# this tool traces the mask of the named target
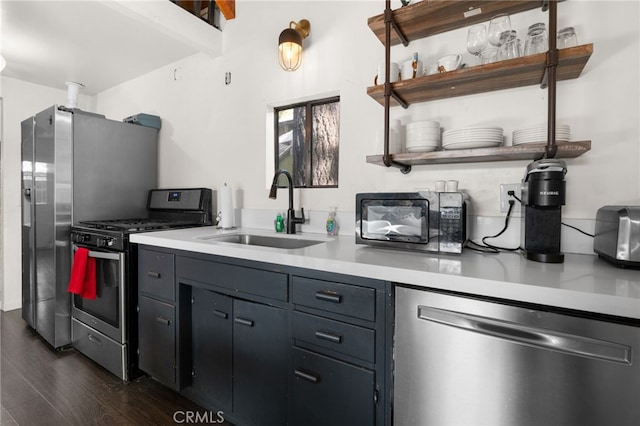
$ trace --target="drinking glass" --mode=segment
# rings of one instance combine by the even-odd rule
[[[481,52],[479,56],[481,64],[485,64],[492,63],[497,61],[497,54],[498,48],[494,47],[487,47]]]
[[[487,34],[486,27],[483,23],[478,25],[475,25],[469,28],[467,39],[467,51],[473,55],[477,56],[484,50],[487,45]]]
[[[520,47],[520,41],[514,33],[508,37],[503,37],[503,43],[498,49],[497,60],[503,60],[517,58],[521,56]]]
[[[544,23],[537,23],[532,25],[528,29],[527,36],[525,42],[524,55],[531,55],[541,53],[545,53],[548,49],[548,39],[547,34],[546,27]]]
[[[567,27],[558,31],[557,36],[557,48],[560,49],[577,46],[578,44],[576,33],[574,27]]]
[[[497,46],[501,46],[501,36],[503,32],[511,30],[511,25],[510,18],[508,14],[500,14],[491,18],[489,25],[488,36],[488,40],[492,45]]]

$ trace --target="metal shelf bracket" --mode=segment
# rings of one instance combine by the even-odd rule
[[[410,44],[408,39],[398,26],[393,17],[393,12],[389,6],[385,8],[384,16],[385,26],[390,26],[395,32],[398,36],[404,46],[406,47]]]
[[[384,95],[384,145],[383,164],[387,167],[398,167],[403,174],[408,174],[411,170],[411,166],[392,160],[389,150],[389,122],[390,100],[392,96],[404,109],[408,108],[408,104],[403,100],[393,91],[390,80],[390,64],[391,28],[393,27],[405,46],[409,43],[406,37],[401,32],[393,19],[393,13],[390,4],[390,0],[385,0],[385,56],[385,72]]]

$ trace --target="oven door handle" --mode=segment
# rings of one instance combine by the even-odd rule
[[[120,260],[122,254],[120,253],[112,253],[96,251],[89,251],[89,252],[88,256],[94,258],[112,260],[116,260],[116,261]]]
[[[88,256],[93,258],[110,260],[119,261],[123,260],[124,256],[124,252],[111,252],[95,251],[89,250]],[[75,255],[76,250],[81,247],[88,249],[88,247],[80,245],[75,245],[74,243],[73,248],[73,254]]]

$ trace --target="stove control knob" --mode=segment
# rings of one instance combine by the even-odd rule
[[[73,234],[72,239],[73,242],[80,243],[86,242],[90,241],[91,237],[89,234]]]
[[[99,238],[97,242],[99,247],[111,247],[114,243],[114,242],[113,238],[107,237],[103,238]]]

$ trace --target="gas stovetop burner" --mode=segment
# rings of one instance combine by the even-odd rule
[[[147,217],[137,218],[89,220],[80,222],[80,227],[89,230],[102,231],[106,233],[125,235],[131,233],[212,225],[212,209],[211,190],[206,188],[193,188],[189,189],[158,189],[150,191],[147,206]]]
[[[192,221],[180,221],[173,219],[163,219],[141,218],[135,219],[121,219],[111,220],[89,221],[80,222],[84,227],[100,230],[127,232],[137,232],[153,230],[169,229],[185,227],[200,226],[203,225]]]

